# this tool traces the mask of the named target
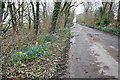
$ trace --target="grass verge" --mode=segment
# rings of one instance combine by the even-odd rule
[[[89,25],[84,24],[80,24],[84,26],[85,26],[96,29],[101,30],[107,32],[109,32],[118,36],[120,35],[120,30],[112,29],[114,28],[104,27],[93,27]]]

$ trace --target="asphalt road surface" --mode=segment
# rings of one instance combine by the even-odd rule
[[[89,28],[78,24],[74,24],[73,28],[72,26],[71,29],[71,35],[73,36],[71,40],[71,45],[70,50],[68,54],[69,55],[68,64],[68,74],[66,76],[69,78],[118,78],[118,37],[114,35],[110,34],[106,32],[101,31],[94,29]]]

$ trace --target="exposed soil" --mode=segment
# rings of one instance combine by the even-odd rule
[[[54,75],[53,78],[54,79],[58,80],[56,79],[61,78],[65,78],[65,76],[67,72],[67,70],[66,70],[68,67],[68,54],[70,47],[70,38],[67,38],[69,39],[65,42],[66,46],[63,50],[61,54],[62,54],[60,59],[59,60],[58,64],[57,65],[57,70]]]

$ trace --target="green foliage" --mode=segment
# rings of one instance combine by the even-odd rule
[[[12,25],[10,23],[10,27],[9,24],[3,24],[2,27],[2,29],[5,29],[9,27],[10,28],[12,28]]]
[[[60,37],[56,34],[54,34],[50,36],[45,36],[43,39],[44,42],[52,42],[59,38]]]
[[[67,28],[66,26],[64,29],[63,27],[63,32],[67,33],[69,30],[68,26]]]
[[[100,22],[96,22],[96,25],[99,26],[102,24]]]
[[[24,23],[23,25],[24,27],[28,27],[30,25],[28,23]]]
[[[110,22],[110,19],[106,17],[102,19],[104,20],[101,21],[101,23],[103,26],[108,26]]]
[[[69,28],[67,27],[63,28],[59,29],[59,30],[61,33],[65,33],[69,32]]]
[[[103,30],[109,32],[111,32],[117,35],[120,35],[120,31],[112,28],[106,27],[95,27],[96,29]]]
[[[105,31],[110,32],[117,35],[120,35],[120,30],[112,29],[114,28],[104,27],[93,27],[88,25],[82,24],[80,24],[84,26],[93,28]]]
[[[50,52],[48,52],[48,46],[46,45],[42,46],[36,45],[35,46],[29,47],[27,51],[21,52],[16,52],[16,53],[11,55],[10,60],[11,64],[15,66],[16,65],[20,63],[28,62],[35,59],[37,57],[43,55],[41,54],[45,54],[47,56],[52,56],[52,53]]]
[[[106,17],[104,18],[100,21],[97,21],[95,24],[98,26],[108,26],[110,23],[110,19]]]
[[[51,53],[47,52],[46,55],[47,57],[52,56],[53,56],[53,53]]]

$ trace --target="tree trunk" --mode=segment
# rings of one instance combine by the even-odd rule
[[[119,6],[118,11],[118,15],[117,19],[118,23],[118,28],[120,31],[120,0],[119,2]]]
[[[21,23],[20,18],[21,20],[20,9],[19,7],[18,14],[19,18],[18,21],[18,25],[21,26],[20,23]],[[20,8],[20,2],[19,0],[18,5]]]
[[[58,18],[59,11],[61,6],[61,2],[55,2],[53,14],[52,19],[51,25],[51,29],[50,32],[54,34],[55,32],[56,27],[56,23]]]
[[[35,30],[37,36],[38,33],[39,21],[39,2],[36,2],[36,32]]]
[[[47,17],[46,5],[46,2],[45,2],[42,4],[43,8],[43,19],[44,17],[43,21],[45,22],[45,18]]]
[[[106,9],[108,4],[108,2],[102,2],[102,5],[104,6],[100,7],[100,21],[105,17],[103,16],[108,16],[104,13],[106,13]]]
[[[17,33],[18,33],[17,22],[16,13],[17,15],[16,9],[14,1],[12,5],[13,7],[13,11],[16,11],[12,13],[14,23],[14,27],[15,27]]]
[[[2,12],[3,14],[2,9],[2,0],[0,0],[0,73],[2,73],[2,62],[3,64],[2,60],[3,62],[2,57],[3,57],[1,53],[2,53],[2,46],[1,42],[2,38],[2,21],[1,23],[2,19]],[[2,78],[3,77],[0,78],[1,80]]]
[[[8,2],[8,6],[10,11],[11,21],[12,21],[12,25],[14,32],[17,32],[16,25],[16,20],[15,22],[16,19],[15,14],[12,13],[14,13],[13,10],[14,12],[11,2]],[[13,3],[13,5],[14,5],[14,4]]]
[[[67,13],[65,13],[65,21],[64,26],[65,28],[68,23],[69,17],[70,14],[68,9]]]
[[[21,26],[23,26],[23,22],[24,24],[23,20],[24,8],[24,2],[22,2],[22,8],[21,19]]]
[[[29,23],[29,29],[31,29],[31,21],[30,12],[29,5],[28,7],[28,11]]]
[[[2,1],[0,1],[0,40],[1,42],[2,34],[2,15],[3,17],[2,13],[3,15],[2,5]],[[1,47],[1,46],[0,45],[0,47]],[[1,51],[1,50],[0,49],[0,51]]]
[[[87,22],[87,16],[90,6],[91,3],[89,2],[85,3],[83,3],[84,9],[84,24],[88,23]]]
[[[117,20],[120,24],[120,2],[119,0],[119,5],[118,12],[118,16]]]
[[[34,30],[36,26],[36,19],[34,7],[33,2],[30,2],[32,6],[32,10],[34,19]]]
[[[109,6],[110,4],[109,8],[108,17],[110,20],[114,20],[113,19],[114,14],[112,9],[113,3],[114,2],[110,2]]]
[[[65,21],[64,26],[65,28],[68,23],[70,13],[71,3],[72,2],[66,2],[68,3],[64,3],[66,4],[65,15]]]

